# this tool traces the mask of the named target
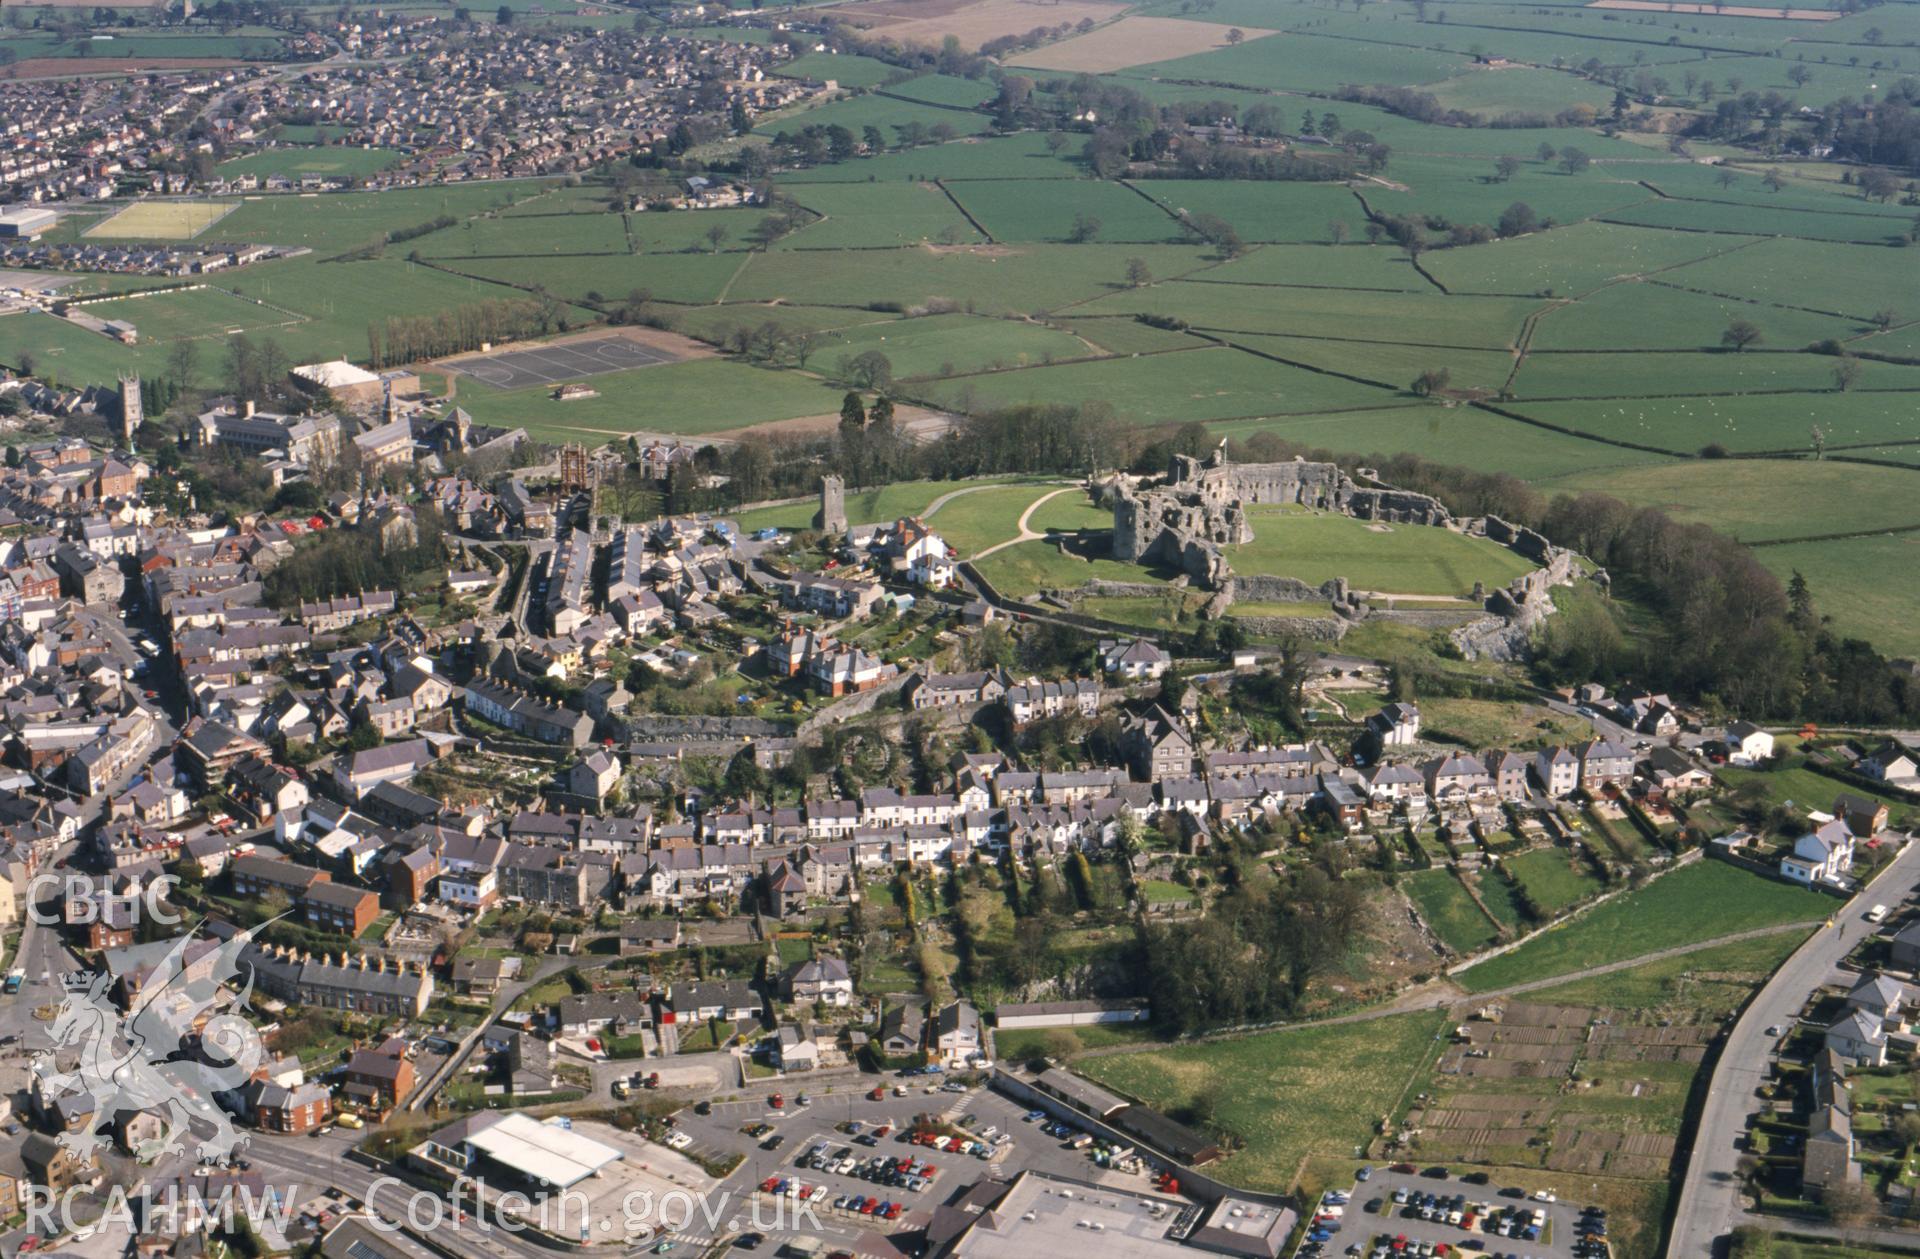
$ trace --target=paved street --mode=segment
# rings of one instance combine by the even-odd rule
[[[1750,1121],[1758,1108],[1757,1088],[1769,1076],[1769,1057],[1776,1044],[1766,1028],[1789,1026],[1811,992],[1832,977],[1839,962],[1873,929],[1861,916],[1876,900],[1890,904],[1905,896],[1920,877],[1920,843],[1909,842],[1899,856],[1843,908],[1837,900],[1833,926],[1821,929],[1782,966],[1749,1005],[1727,1038],[1716,1065],[1684,1175],[1668,1254],[1671,1259],[1696,1259],[1724,1254],[1728,1232],[1743,1221],[1736,1170]]]

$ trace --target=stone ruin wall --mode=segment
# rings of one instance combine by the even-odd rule
[[[1205,612],[1210,617],[1222,616],[1238,598],[1251,602],[1301,602],[1327,600],[1338,623],[1378,614],[1350,594],[1343,578],[1315,587],[1283,575],[1235,575],[1222,547],[1251,541],[1254,535],[1243,506],[1295,504],[1340,512],[1364,521],[1446,527],[1457,525],[1445,506],[1431,496],[1380,485],[1362,487],[1335,464],[1303,461],[1231,465],[1218,450],[1204,459],[1175,455],[1166,483],[1137,490],[1123,481],[1113,485],[1113,557],[1126,562],[1167,565],[1215,593]],[[1553,610],[1550,590],[1578,578],[1578,555],[1555,546],[1536,531],[1490,516],[1457,523],[1533,561],[1539,567],[1485,597],[1486,616],[1453,631],[1452,640],[1470,658],[1516,659],[1525,657],[1533,632]]]
[[[1360,486],[1336,464],[1300,460],[1265,464],[1231,464],[1218,450],[1204,460],[1175,455],[1166,484],[1137,490],[1121,481],[1115,488],[1112,557],[1129,563],[1159,563],[1175,568],[1214,590],[1226,590],[1234,575],[1222,547],[1254,540],[1244,505],[1298,505],[1341,512],[1360,520],[1442,526],[1452,523],[1449,512],[1436,498],[1408,491]]]

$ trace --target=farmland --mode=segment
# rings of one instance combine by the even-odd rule
[[[782,236],[764,239],[769,208],[614,211],[610,175],[203,201],[152,200],[73,215],[52,240],[266,242],[315,252],[230,273],[219,285],[237,297],[128,303],[149,345],[97,344],[39,320],[0,327],[0,355],[30,354],[68,381],[154,368],[169,338],[269,330],[294,359],[365,355],[368,322],[494,298],[549,294],[566,304],[565,331],[608,318],[641,295],[660,324],[740,352],[742,329],[812,334],[806,353],[612,378],[578,407],[471,388],[479,408],[501,418],[519,406],[541,434],[724,433],[834,414],[843,358],[884,353],[901,403],[965,413],[1018,404],[1102,403],[1137,430],[1199,422],[1217,436],[1274,435],[1333,452],[1421,457],[1524,477],[1546,493],[1597,490],[1734,533],[1778,573],[1804,572],[1835,626],[1905,652],[1919,644],[1920,588],[1875,577],[1911,563],[1912,478],[1920,473],[1920,310],[1909,309],[1914,207],[1865,189],[1856,164],[1796,155],[1808,126],[1790,120],[1767,152],[1681,133],[1740,93],[1779,91],[1808,119],[1838,95],[1883,96],[1913,72],[1898,56],[1920,27],[1900,5],[1814,23],[1490,1],[1448,18],[1402,0],[1345,13],[1306,0],[1047,4],[1010,0],[875,0],[841,7],[848,21],[896,39],[1022,40],[1000,60],[1051,116],[1008,123],[997,104],[1000,69],[808,50],[777,69],[791,79],[834,81],[841,93],[754,117],[742,142],[776,154]],[[1166,136],[1267,110],[1255,153],[1330,159],[1357,134],[1384,147],[1378,168],[1224,179],[1203,160],[1094,162],[1079,95],[1115,87],[1136,93]],[[365,176],[395,153],[339,146],[337,127],[288,125],[277,144],[221,166],[222,174]],[[988,560],[1015,589],[1089,576],[1104,564],[1029,542]],[[853,156],[793,164],[773,138],[845,127]],[[1399,561],[1405,593],[1457,595],[1472,583],[1418,555]],[[677,172],[623,173],[656,205]],[[1430,112],[1376,94],[1398,86],[1432,97]],[[707,27],[707,36],[766,40],[758,27]],[[681,380],[728,383],[731,397],[680,389]],[[1441,392],[1417,397],[1412,382],[1443,373]],[[20,56],[35,54],[38,31],[16,33]],[[1355,569],[1338,551],[1312,571]],[[1395,239],[1416,223],[1418,249]]]

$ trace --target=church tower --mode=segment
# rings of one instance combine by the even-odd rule
[[[135,435],[144,418],[140,379],[137,374],[132,376],[119,376],[120,426],[120,435],[123,446],[131,452],[134,448]]]

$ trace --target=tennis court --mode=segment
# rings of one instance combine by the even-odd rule
[[[555,384],[601,374],[680,361],[677,354],[615,335],[532,349],[506,351],[455,360],[447,365],[476,380],[507,391]]]

